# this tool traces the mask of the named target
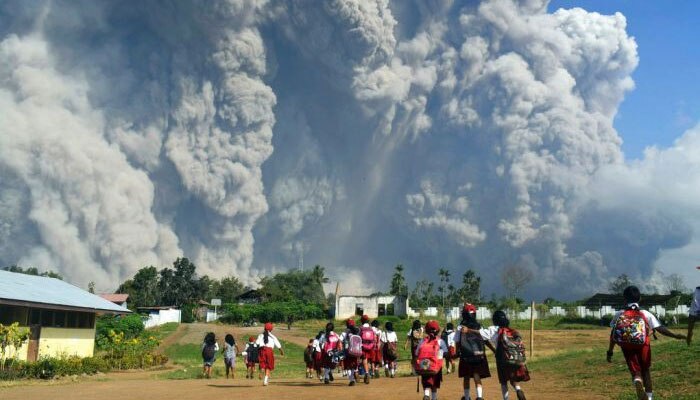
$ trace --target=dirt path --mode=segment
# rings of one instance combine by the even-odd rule
[[[160,371],[112,373],[101,376],[82,378],[76,382],[65,379],[57,381],[21,383],[15,386],[0,388],[0,400],[24,400],[54,398],[65,400],[101,400],[107,398],[111,400],[129,400],[133,399],[166,400],[178,399],[207,400],[239,395],[262,400],[339,398],[350,395],[355,399],[389,400],[410,399],[420,400],[423,396],[416,392],[416,378],[409,377],[383,378],[374,381],[369,385],[360,384],[349,388],[346,380],[338,377],[332,385],[323,385],[314,380],[273,378],[269,387],[263,387],[260,381],[214,379],[166,380],[159,377]],[[548,356],[576,342],[577,347],[585,348],[605,339],[607,332],[603,330],[586,330],[582,331],[538,331],[535,343],[535,358]],[[164,341],[163,345],[199,343],[207,332],[213,331],[221,341],[226,333],[232,333],[240,343],[250,336],[255,336],[261,332],[261,327],[240,327],[206,324],[184,324]],[[531,372],[532,381],[522,384],[529,398],[539,400],[580,399],[605,399],[580,390],[565,388],[555,378]],[[441,399],[460,399],[463,393],[461,380],[455,375],[446,375],[440,394]],[[307,333],[296,329],[289,330],[285,328],[274,331],[279,338],[303,346],[308,342]],[[491,365],[493,377],[484,380],[485,398],[500,399],[501,395],[495,372],[495,365]]]
[[[368,385],[360,384],[353,387],[347,386],[347,381],[338,379],[332,385],[323,385],[314,380],[294,379],[273,379],[269,387],[263,387],[259,381],[214,379],[210,380],[154,380],[151,376],[132,380],[128,374],[108,374],[105,380],[93,379],[76,383],[63,383],[43,382],[31,385],[0,389],[0,397],[4,400],[25,400],[53,398],[65,400],[100,400],[104,399],[117,400],[145,399],[152,400],[170,400],[175,399],[208,400],[242,395],[248,398],[267,400],[293,399],[345,398],[349,396],[357,400],[372,400],[381,399],[386,400],[421,399],[422,395],[416,392],[416,378],[408,377],[401,377],[394,379],[383,378],[372,382]],[[550,380],[545,377],[533,376],[533,381],[523,385],[529,399],[547,400],[574,399],[605,399],[585,393],[574,393],[557,387],[557,383]],[[453,375],[448,375],[439,394],[442,399],[459,399],[462,395],[461,380]],[[485,379],[485,397],[493,400],[501,397],[496,377]]]

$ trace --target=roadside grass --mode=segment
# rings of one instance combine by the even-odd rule
[[[540,358],[528,363],[534,384],[538,375],[547,375],[560,381],[562,386],[582,391],[591,391],[615,400],[632,400],[636,399],[628,370],[620,349],[616,348],[612,364],[607,363],[605,359],[606,347],[602,346],[589,350],[568,351],[544,358]],[[652,342],[652,378],[655,397],[671,400],[687,400],[700,398],[700,347],[697,343],[689,347],[682,341],[665,338],[657,342]]]
[[[202,369],[201,345],[189,343],[187,344],[174,344],[167,348],[165,353],[178,369],[162,375],[167,379],[202,379]],[[286,378],[305,377],[305,366],[303,360],[303,354],[304,348],[293,343],[282,340],[281,341],[285,354],[284,358],[280,356],[277,350],[275,352],[275,369],[272,373],[272,377]],[[219,352],[212,368],[212,378],[225,378],[225,368],[223,360],[223,355]],[[235,373],[236,379],[245,379],[245,365],[242,358],[239,353],[236,360],[236,369]]]
[[[172,323],[168,323],[152,328],[146,330],[159,341],[162,341],[169,336],[175,332],[178,328],[179,324],[175,322],[170,322]]]

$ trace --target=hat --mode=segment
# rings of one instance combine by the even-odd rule
[[[271,332],[273,329],[273,324],[269,322],[267,322],[266,324],[265,322],[264,328],[266,331]]]
[[[364,314],[366,315],[362,315],[361,320],[362,323],[365,323],[369,322],[369,319],[368,315]]]
[[[355,322],[354,319],[349,319],[346,321],[346,325],[349,326],[355,326]]]
[[[425,328],[426,332],[438,332],[440,329],[439,324],[438,322],[434,320],[431,320],[426,323]]]
[[[248,340],[249,342],[253,342],[255,341],[255,337],[254,336],[250,336]]]
[[[473,314],[477,312],[477,307],[470,303],[464,303],[463,311],[465,311],[471,314]]]

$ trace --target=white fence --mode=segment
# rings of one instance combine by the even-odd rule
[[[614,315],[618,310],[610,306],[605,306],[595,309],[590,309],[584,306],[578,306],[571,308],[565,308],[556,306],[549,309],[546,313],[542,314],[536,309],[534,313],[535,319],[557,316],[563,316],[570,315],[582,318],[602,318],[610,315]],[[408,313],[409,318],[430,317],[443,317],[448,321],[460,321],[462,307],[456,307],[448,308],[441,316],[439,308],[434,307],[430,307],[420,310],[409,308]],[[679,305],[675,308],[671,309],[667,309],[661,305],[655,305],[646,309],[659,318],[687,315],[690,308],[686,305]],[[509,310],[505,310],[509,318],[517,320],[525,320],[531,318],[531,307],[529,306],[520,312],[512,312]],[[487,320],[491,318],[492,314],[490,310],[485,307],[478,307],[477,312],[477,320]]]
[[[144,321],[145,328],[149,328],[161,325],[170,322],[174,322],[181,323],[181,310],[175,309],[168,309],[166,310],[158,310],[158,312],[152,311]]]

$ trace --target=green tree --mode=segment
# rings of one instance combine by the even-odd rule
[[[404,276],[404,268],[402,264],[397,264],[395,269],[391,282],[390,294],[400,296],[408,297],[408,285],[406,284],[406,280]]]
[[[621,274],[611,282],[608,287],[609,293],[614,294],[619,294],[621,295],[626,287],[633,285],[631,279],[625,273]]]
[[[261,288],[259,289],[266,301],[285,302],[299,300],[312,304],[325,305],[325,296],[322,284],[326,278],[322,275],[323,269],[319,268],[318,270],[307,271],[295,270],[276,274],[273,276],[264,277],[260,281]]]
[[[162,305],[167,305],[164,299],[161,295],[161,287],[159,287],[159,274],[157,270],[154,266],[144,267],[137,271],[133,278],[122,283],[117,290],[117,293],[122,293],[129,294],[129,299],[128,303],[130,308],[135,309],[139,307],[144,307]]]
[[[417,282],[416,281],[416,285],[411,293],[410,298],[410,304],[415,307],[420,308],[425,308],[430,306],[436,303],[435,298],[434,287],[434,283],[426,280],[422,280]]]
[[[481,279],[472,269],[468,269],[463,275],[462,280],[462,286],[459,290],[459,294],[463,302],[467,302],[471,303],[476,304],[480,302],[481,293],[480,289]]]
[[[222,300],[222,303],[228,304],[235,303],[238,296],[239,296],[244,292],[245,288],[243,284],[236,277],[230,276],[221,279],[218,283],[215,293],[215,298],[218,298]]]

